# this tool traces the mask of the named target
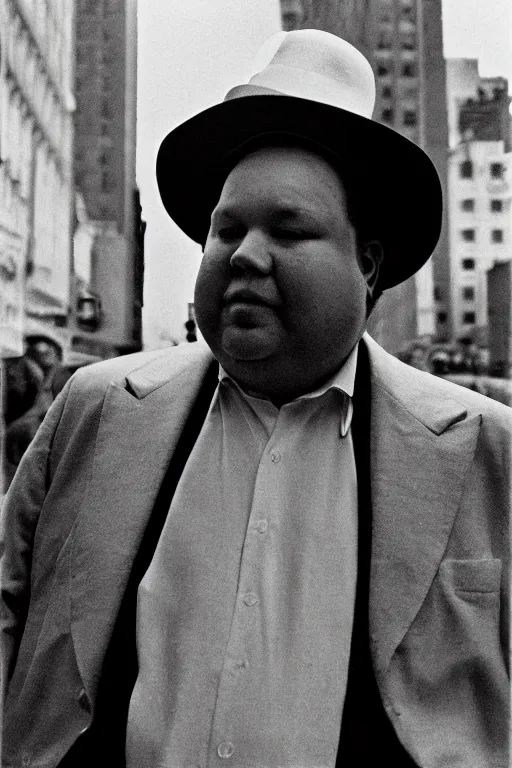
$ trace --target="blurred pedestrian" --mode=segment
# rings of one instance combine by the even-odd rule
[[[22,356],[15,358],[8,358],[4,360],[3,407],[4,423],[8,424],[21,416],[31,408],[41,390],[44,378],[44,373],[41,367],[30,357]]]
[[[36,362],[43,372],[43,380],[40,391],[38,395],[41,409],[48,409],[53,401],[52,387],[53,377],[61,365],[62,357],[62,349],[60,345],[48,337],[41,335],[31,335],[26,337],[26,356]]]

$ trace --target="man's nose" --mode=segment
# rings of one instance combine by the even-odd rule
[[[254,234],[248,233],[230,258],[230,265],[232,269],[246,271],[255,271],[268,276],[272,271],[273,261],[268,249],[268,245],[264,237]]]

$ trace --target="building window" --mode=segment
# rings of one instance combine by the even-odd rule
[[[469,312],[464,312],[462,315],[462,323],[465,324],[474,324],[476,320],[476,317],[475,312],[471,311],[467,311]]]
[[[109,192],[110,190],[110,186],[108,174],[106,171],[103,171],[101,175],[101,188],[103,192]]]
[[[389,63],[385,63],[387,64],[381,62],[381,63],[378,64],[377,69],[377,75],[381,77],[388,76],[391,72],[391,67]]]
[[[491,232],[491,241],[494,243],[503,243],[503,234],[504,234],[502,229],[493,229]]]
[[[415,77],[416,73],[416,68],[414,63],[412,62],[405,62],[402,67],[402,75],[405,77]]]
[[[467,286],[462,289],[462,296],[463,300],[468,301],[473,301],[475,298],[475,291],[474,287],[470,286]]]
[[[474,242],[475,240],[475,229],[471,228],[467,228],[469,229],[465,229],[461,230],[461,235],[463,240],[467,242]]]
[[[415,35],[414,31],[409,32],[404,32],[403,35],[401,46],[403,50],[414,50],[416,46]]]
[[[491,212],[502,212],[503,210],[503,200],[499,199],[492,199],[490,202],[490,208]]]
[[[469,212],[473,212],[475,209],[475,200],[473,199],[465,199],[461,201],[461,209],[464,211]]]
[[[417,123],[417,116],[415,110],[405,110],[403,114],[403,124],[406,126],[415,126]]]
[[[462,269],[465,270],[471,270],[475,269],[475,259],[471,258],[466,258],[462,259]]]
[[[383,87],[382,92],[382,97],[385,98],[391,98],[392,96],[392,90],[391,86],[387,85]]]
[[[391,41],[389,37],[385,34],[381,34],[378,41],[377,48],[380,50],[387,50],[391,49]]]
[[[443,300],[442,299],[442,292],[440,287],[439,286],[435,286],[434,289],[434,300],[439,301]]]
[[[495,162],[490,164],[490,174],[491,178],[496,179],[501,179],[503,176],[503,164],[499,162]]]
[[[437,313],[437,319],[440,324],[445,323],[447,319],[447,313],[443,311]]]
[[[394,115],[394,110],[391,108],[387,108],[382,110],[382,120],[387,123],[391,123],[393,121]]]
[[[102,84],[102,89],[104,93],[107,93],[113,90],[113,83],[111,74],[103,73]]]
[[[469,160],[465,160],[459,164],[459,174],[460,178],[464,178],[468,179],[473,178],[473,163]]]
[[[413,9],[412,5],[406,4],[405,3],[401,9],[401,14],[404,19],[412,20],[413,14]]]

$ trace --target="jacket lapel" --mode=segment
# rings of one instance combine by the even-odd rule
[[[212,357],[207,348],[200,343],[169,351],[169,355],[152,361],[127,376],[125,386],[111,384],[106,394],[97,436],[93,467],[83,510],[79,514],[71,557],[71,624],[78,665],[87,693],[93,694],[97,686],[99,670],[131,569],[165,472]]]
[[[382,678],[397,647],[404,637],[422,604],[442,559],[461,499],[466,475],[473,457],[481,421],[480,415],[469,417],[465,407],[448,396],[433,376],[430,389],[426,387],[424,376],[387,354],[369,337],[365,335],[370,357],[371,378],[371,476],[373,523],[370,601],[370,641],[377,678]]]

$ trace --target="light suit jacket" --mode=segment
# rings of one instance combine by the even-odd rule
[[[409,367],[388,355],[365,333],[371,372],[371,479],[373,518],[370,599],[370,637],[373,665],[384,707],[402,744],[420,767],[503,768],[508,765],[509,556],[511,409],[472,392]],[[77,372],[52,407],[22,463],[8,493],[2,516],[2,619],[4,678],[8,688],[5,710],[3,765],[55,767],[91,722],[104,657],[126,582],[165,471],[212,357],[206,345],[198,343],[106,361]]]

